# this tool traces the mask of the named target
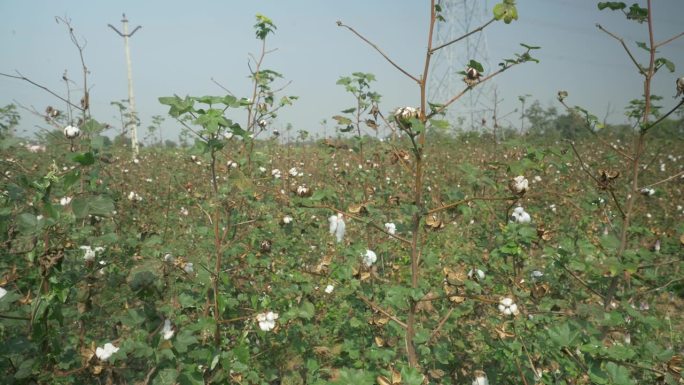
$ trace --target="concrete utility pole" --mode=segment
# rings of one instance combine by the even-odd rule
[[[130,34],[128,31],[128,20],[124,12],[122,21],[123,25],[123,33],[110,24],[107,25],[124,39],[125,51],[127,68],[128,82],[128,95],[129,107],[131,115],[131,121],[128,123],[132,125],[132,148],[135,156],[137,156],[139,152],[137,132],[138,120],[135,107],[135,101],[133,88],[132,69],[129,45],[129,37],[132,37],[135,32],[139,30],[142,26],[137,26]]]

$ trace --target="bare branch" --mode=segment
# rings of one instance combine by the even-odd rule
[[[381,313],[389,318],[394,321],[405,329],[407,328],[407,324],[404,322],[400,320],[395,316],[388,312],[378,305],[366,297],[360,294],[358,294],[358,298],[360,299],[370,307],[374,310]]]
[[[24,76],[18,71],[16,71],[19,76],[2,73],[0,73],[0,76],[3,76],[16,79],[22,80],[27,82],[39,88],[40,88],[54,96],[71,106],[83,112],[83,108],[70,102],[69,100],[59,95],[45,86],[39,84]]]
[[[370,41],[359,33],[354,29],[344,24],[340,21],[336,21],[338,26],[346,28],[356,35],[365,42],[370,45],[393,66],[405,75],[416,82],[416,83],[420,84],[421,82],[418,78],[412,75],[405,70],[388,57],[378,46]]]
[[[684,171],[681,171],[669,177],[659,181],[643,187],[640,189],[653,187],[659,185],[663,183],[665,183],[677,177],[684,175]]]
[[[454,96],[441,106],[427,115],[427,119],[429,119],[435,115],[440,113],[445,110],[448,106],[452,104],[476,86],[483,83],[500,74],[510,68],[521,63],[514,63],[507,67],[502,68],[487,76],[483,78],[476,84],[472,86],[469,86],[456,95]]]
[[[496,20],[497,19],[493,18],[487,22],[479,27],[467,33],[462,36],[441,45],[433,48],[428,52],[431,54],[439,50],[466,38],[472,35],[473,34],[481,31]]]
[[[647,127],[643,128],[642,133],[645,133],[644,134],[649,130],[661,122],[665,119],[684,104],[684,98],[682,98],[678,104],[672,109],[662,116],[657,120],[653,123],[648,125]]]
[[[638,64],[638,63],[628,47],[624,41],[624,39],[618,36],[607,30],[602,26],[600,24],[596,24],[597,28],[620,42],[623,47],[627,53],[633,63],[637,68],[642,75],[646,75],[645,71],[644,70],[640,64]]]
[[[674,36],[659,43],[656,43],[654,47],[657,48],[658,48],[664,45],[668,44],[673,41],[683,36],[684,36],[684,32],[682,32]]]
[[[225,87],[212,77],[213,78],[210,78],[213,83],[214,83],[230,95],[233,96],[235,96],[230,90]]]

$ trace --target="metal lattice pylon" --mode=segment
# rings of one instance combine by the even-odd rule
[[[443,103],[461,91],[466,86],[459,71],[464,71],[471,59],[477,61],[484,66],[484,77],[494,71],[490,62],[485,32],[478,32],[461,41],[438,50],[432,60],[431,77],[428,86],[428,100],[433,103]],[[464,35],[485,23],[491,16],[486,0],[438,0],[442,10],[441,14],[446,21],[437,22],[433,46],[438,46]],[[487,115],[491,115],[490,98],[492,87],[490,82],[476,85],[471,91],[447,109],[447,118],[454,128],[460,128],[466,130],[478,130],[486,124]],[[460,126],[459,121],[463,122]]]

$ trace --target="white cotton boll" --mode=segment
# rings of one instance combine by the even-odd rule
[[[526,192],[529,187],[529,182],[524,176],[520,175],[512,179],[510,183],[509,184],[509,188],[513,194],[522,194]]]
[[[266,172],[268,170],[262,166],[260,168],[259,166],[259,171],[262,173]]]
[[[334,286],[330,284],[328,285],[327,285],[324,291],[326,292],[324,293],[331,294],[334,290]]]
[[[0,288],[0,299],[1,299],[7,294],[7,290],[1,287]]]
[[[60,205],[65,206],[66,206],[71,202],[72,198],[70,197],[62,197],[60,200]]]
[[[281,178],[281,171],[278,169],[273,169],[271,172],[272,176],[276,179],[277,179]]]
[[[138,194],[136,192],[130,191],[127,197],[129,201],[142,201],[143,198]]]
[[[183,268],[184,271],[189,274],[194,272],[194,264],[189,262],[188,263],[187,262]]]
[[[165,319],[163,327],[161,331],[164,340],[168,340],[172,338],[175,332],[170,320],[169,319]]]
[[[365,255],[364,253],[363,260],[364,264],[368,267],[371,267],[377,260],[377,256],[375,252],[371,250],[367,249]]]
[[[290,176],[295,177],[297,177],[299,174],[299,172],[296,167],[292,167],[288,172]]]
[[[83,259],[86,261],[92,261],[96,258],[96,254],[100,253],[104,251],[104,247],[95,247],[95,249],[94,249],[90,246],[84,245],[79,247],[82,250],[84,250],[84,254]]]
[[[339,214],[339,217],[337,221],[337,225],[335,233],[336,239],[338,243],[342,242],[345,234],[346,226],[346,225],[343,219],[342,214]]]
[[[530,223],[531,221],[531,217],[528,212],[524,212],[518,216],[517,222],[523,224]]]
[[[76,127],[69,125],[63,129],[64,136],[68,139],[73,139],[79,136],[80,134],[80,129]]]
[[[484,279],[485,278],[485,274],[482,270],[478,269],[470,269],[467,275],[470,279],[476,278],[480,280]]]
[[[288,224],[292,223],[293,219],[291,216],[287,215],[283,217],[282,221],[284,224]]]
[[[119,348],[110,343],[106,343],[102,348],[97,346],[96,351],[96,355],[98,359],[102,361],[106,361],[115,353],[119,350]]]
[[[544,276],[544,273],[540,271],[536,270],[535,270],[530,273],[531,278],[534,280],[538,279]]]
[[[328,218],[329,224],[329,232],[330,234],[334,234],[336,230],[337,226],[338,219],[337,215],[333,215]]]
[[[182,207],[181,206],[180,213],[181,215],[186,216],[190,213],[189,212],[186,208]]]
[[[270,331],[275,328],[276,320],[279,316],[278,313],[270,312],[257,314],[256,319],[258,323],[261,330],[264,331]]]
[[[517,306],[511,298],[506,297],[502,299],[501,299],[499,304],[498,307],[499,311],[504,315],[508,316],[509,315],[515,315],[519,314],[519,311]]]
[[[479,371],[478,370],[475,378],[472,382],[472,385],[489,385],[488,379],[487,378],[484,372]]]
[[[385,229],[389,234],[394,235],[396,234],[396,225],[393,223],[385,223],[384,226]]]

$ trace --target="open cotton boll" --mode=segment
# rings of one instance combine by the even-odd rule
[[[324,288],[325,293],[330,294],[334,291],[334,286],[330,284],[328,285],[327,285],[325,289]]]
[[[469,277],[467,278],[473,279],[475,278],[481,280],[485,278],[485,272],[479,269],[470,269],[467,275]]]
[[[270,331],[275,328],[276,320],[280,316],[276,313],[270,311],[266,313],[261,313],[256,315],[256,319],[258,323],[261,330],[264,331]]]
[[[485,373],[486,372],[484,372],[480,370],[476,370],[475,373],[475,378],[472,382],[472,385],[489,385],[488,379]]]
[[[73,139],[79,136],[80,134],[80,129],[76,127],[69,125],[67,125],[63,130],[64,136],[68,139]]]
[[[102,361],[106,361],[115,353],[119,350],[119,348],[110,343],[106,343],[102,348],[97,346],[96,351],[96,355],[98,359]]]
[[[169,319],[165,319],[163,327],[161,331],[164,340],[168,340],[172,338],[175,332],[175,330],[172,325],[170,320]]]
[[[371,250],[368,249],[363,256],[363,260],[364,264],[368,267],[371,267],[377,260],[377,256],[375,252]]]
[[[343,219],[343,214],[339,213],[330,217],[329,218],[329,230],[330,234],[334,234],[338,243],[342,241],[345,235],[346,225]]]
[[[501,299],[498,308],[501,313],[507,316],[510,315],[515,315],[519,314],[519,311],[517,306],[511,298],[507,297]]]
[[[1,299],[7,294],[7,290],[1,287],[0,288],[0,299]]]
[[[529,187],[529,182],[524,176],[520,175],[512,179],[509,184],[509,188],[512,193],[517,194],[523,194],[526,192]]]
[[[394,235],[396,234],[396,225],[393,223],[385,223],[384,225],[385,229],[389,234]]]

